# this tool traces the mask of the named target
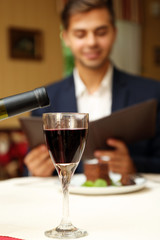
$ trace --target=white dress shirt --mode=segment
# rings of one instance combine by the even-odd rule
[[[93,93],[89,93],[85,85],[81,79],[79,75],[78,70],[75,68],[73,72],[75,87],[75,91],[77,102],[78,112],[83,113],[89,113],[89,120],[92,121],[105,117],[111,114],[112,96],[112,84],[113,70],[113,66],[110,64],[109,68],[104,77],[98,89]]]

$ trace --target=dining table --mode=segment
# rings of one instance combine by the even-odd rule
[[[143,185],[136,189],[131,187],[124,191],[117,191],[118,187],[106,187],[106,191],[101,188],[93,188],[78,186],[79,188],[71,186],[69,197],[69,208],[71,221],[76,227],[87,230],[88,235],[82,238],[85,240],[154,240],[160,240],[160,174],[141,174],[140,176],[143,180]],[[49,177],[19,177],[0,181],[0,236],[10,237],[18,239],[29,240],[50,240],[44,233],[47,230],[49,230],[59,225],[62,215],[62,204],[63,202],[61,186],[57,176]],[[126,186],[121,186],[124,190]],[[89,189],[84,191],[84,189]]]

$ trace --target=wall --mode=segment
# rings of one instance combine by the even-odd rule
[[[144,10],[143,8],[144,14],[143,29],[143,33],[142,52],[142,72],[143,76],[154,78],[158,80],[160,80],[160,63],[156,65],[155,61],[154,50],[156,46],[159,46],[159,52],[160,50],[160,0],[145,0],[143,6],[144,4]],[[157,16],[153,14],[154,6],[156,7],[155,11],[158,13]],[[152,5],[156,3],[157,5]],[[160,56],[160,51],[159,54]]]
[[[0,70],[0,98],[16,94],[33,89],[57,80],[62,77],[63,67],[62,60],[61,47],[59,39],[59,16],[57,12],[56,4],[56,0],[0,0]],[[8,27],[17,27],[31,29],[37,29],[42,31],[44,36],[44,57],[41,61],[29,60],[20,60],[9,58]],[[17,120],[17,116],[8,120],[2,121],[0,123],[0,128],[7,127],[15,127],[19,126],[19,122]]]
[[[127,72],[140,75],[141,73],[141,43],[142,39],[141,38],[141,25],[137,23],[129,21],[119,20],[117,22],[117,37],[111,56],[111,58],[116,66],[121,69]]]
[[[118,18],[117,25],[118,31],[117,40],[113,49],[112,58],[118,67],[129,72],[143,75],[143,76],[160,80],[160,5],[160,0],[139,0],[141,4],[141,12],[139,22],[125,21]],[[155,56],[155,50],[156,46],[158,48],[157,55],[157,60],[159,63],[156,63]],[[118,8],[123,2],[121,0],[118,5],[117,0],[113,2],[116,3]],[[121,10],[123,9],[121,8],[116,11]],[[125,49],[125,54],[123,53]]]

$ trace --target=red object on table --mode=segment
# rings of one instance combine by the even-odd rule
[[[0,240],[23,240],[21,239],[16,238],[5,236],[0,236]]]

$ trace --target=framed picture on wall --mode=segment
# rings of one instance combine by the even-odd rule
[[[15,28],[11,27],[13,28],[9,28],[9,54],[11,58],[22,59],[41,60],[43,57],[43,35],[41,31],[40,30],[36,30],[19,28]]]

